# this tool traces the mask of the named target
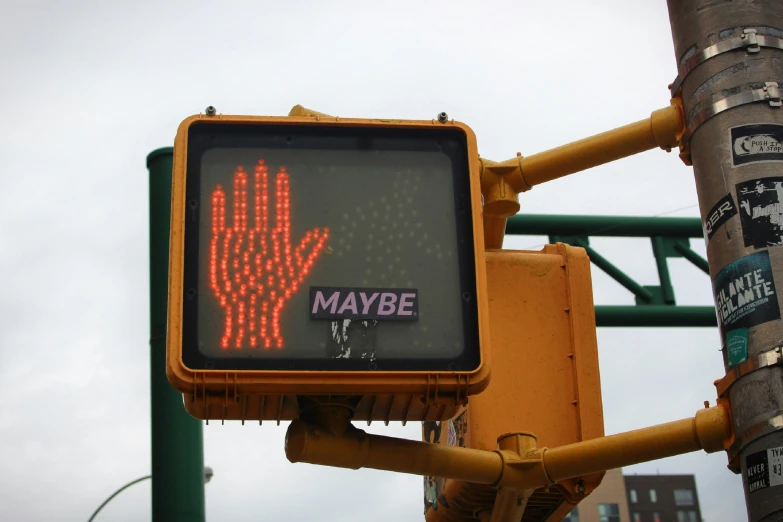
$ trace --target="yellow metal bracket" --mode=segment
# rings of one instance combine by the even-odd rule
[[[501,248],[507,218],[519,211],[517,193],[526,191],[536,185],[651,149],[658,147],[668,152],[679,145],[685,130],[681,101],[675,98],[669,107],[653,111],[649,118],[524,158],[519,154],[514,158],[499,163],[481,159],[482,191],[484,196],[485,242],[487,248]]]
[[[287,431],[285,450],[290,463],[301,462],[353,469],[368,468],[449,479],[443,492],[444,499],[460,498],[460,491],[467,483],[484,484],[497,489],[492,507],[485,505],[473,515],[483,522],[504,522],[520,520],[528,500],[536,489],[545,488],[562,481],[602,471],[700,450],[710,453],[726,449],[733,439],[731,417],[726,404],[719,400],[718,406],[700,409],[694,417],[619,434],[591,439],[554,448],[537,448],[535,435],[528,433],[507,433],[497,438],[497,449],[491,451],[435,444],[369,434],[352,426],[350,409],[338,406],[309,409],[303,413],[302,420],[294,420]],[[427,510],[427,522],[451,519],[447,510]]]
[[[285,451],[290,463],[301,462],[354,469],[363,467],[426,476],[432,476],[490,485],[515,491],[514,498],[520,499],[519,493],[550,485],[559,481],[602,471],[700,450],[710,453],[725,450],[733,437],[730,414],[724,403],[698,411],[694,417],[655,426],[552,448],[536,448],[534,435],[527,433],[509,433],[498,438],[498,450],[492,451],[441,445],[369,434],[352,426],[348,409],[330,408],[313,411],[308,420],[294,420],[286,433]]]

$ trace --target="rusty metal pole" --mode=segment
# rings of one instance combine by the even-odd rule
[[[731,2],[708,0],[667,0],[679,76],[671,86],[673,95],[682,97],[686,126],[681,157],[693,164],[719,324],[726,376],[718,386],[719,393],[730,401],[736,439],[729,451],[730,469],[742,474],[749,522],[778,520],[783,512],[783,418],[783,368],[779,351],[783,343],[783,323],[781,319],[783,283],[783,115],[778,82],[783,82],[783,3],[779,0],[743,0]]]

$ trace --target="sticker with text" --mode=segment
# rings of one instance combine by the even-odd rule
[[[418,321],[418,299],[419,293],[417,289],[411,289],[320,287],[311,287],[309,305],[311,319],[351,319],[389,321]]]
[[[741,258],[724,267],[713,280],[713,289],[719,323],[723,329],[746,328],[781,318],[768,251],[762,251]]]
[[[749,494],[767,488],[783,485],[783,447],[776,447],[754,453],[746,457],[746,468],[748,488]]]
[[[729,331],[726,335],[726,347],[728,367],[731,368],[739,364],[747,361],[748,351],[748,328],[740,328],[740,329]]]
[[[712,207],[707,216],[704,222],[704,230],[707,237],[711,239],[716,230],[726,223],[729,219],[737,214],[737,209],[733,199],[730,194],[727,194]]]
[[[752,124],[730,128],[730,135],[732,147],[732,159],[734,166],[738,166],[751,163],[774,161],[783,161],[783,125],[775,124]]]

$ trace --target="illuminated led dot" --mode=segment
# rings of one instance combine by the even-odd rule
[[[416,226],[416,228],[421,228],[422,226],[422,224],[421,223],[417,223]]]

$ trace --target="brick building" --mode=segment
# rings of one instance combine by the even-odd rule
[[[625,475],[625,481],[630,517],[631,522],[702,522],[694,475]]]
[[[623,475],[620,469],[608,470],[602,483],[565,518],[563,522],[701,522],[701,517],[694,475]]]

